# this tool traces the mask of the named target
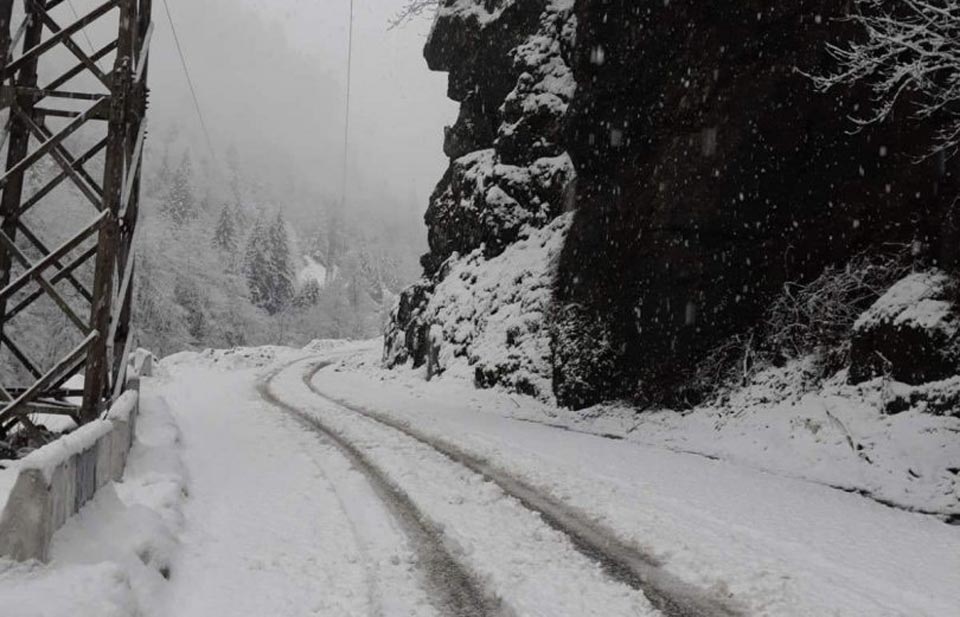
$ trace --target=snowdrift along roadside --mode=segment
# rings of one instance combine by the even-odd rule
[[[179,430],[165,401],[153,393],[154,379],[143,379],[139,418],[136,428],[136,439],[131,450],[122,482],[107,485],[54,535],[49,565],[0,561],[0,613],[6,617],[114,617],[151,616],[165,588],[182,523],[181,508],[186,490],[186,481],[179,454]]]
[[[549,494],[570,504],[623,539],[658,557],[669,572],[699,587],[716,590],[748,605],[747,613],[779,616],[825,614],[847,615],[948,616],[960,605],[960,530],[931,517],[899,511],[822,485],[778,476],[746,466],[621,439],[610,439],[544,425],[568,422],[564,412],[522,397],[474,389],[470,384],[449,379],[426,383],[416,374],[380,370],[376,349],[318,372],[314,382],[325,394],[383,413],[502,467]],[[579,426],[602,432],[629,433],[607,421],[584,418]],[[632,431],[630,440],[642,437]]]

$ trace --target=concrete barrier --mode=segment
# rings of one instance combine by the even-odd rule
[[[19,473],[0,517],[0,556],[22,561],[33,559],[47,561],[53,535],[69,518],[78,512],[107,483],[121,479],[133,440],[139,402],[139,391],[130,389],[117,400],[104,419],[86,425],[25,457],[18,463]]]

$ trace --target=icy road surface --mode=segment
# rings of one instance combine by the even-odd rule
[[[468,390],[337,367],[338,352],[306,354],[270,353],[255,365],[187,353],[167,363],[169,376],[150,385],[167,400],[180,425],[190,488],[182,543],[161,614],[180,617],[230,615],[424,616],[429,615],[581,616],[710,615],[955,617],[960,614],[960,530],[928,516],[904,513],[835,490],[706,459],[515,420],[477,410]]]

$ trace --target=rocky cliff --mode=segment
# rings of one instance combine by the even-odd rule
[[[424,52],[430,69],[449,72],[449,97],[461,103],[458,121],[446,130],[444,148],[452,164],[431,197],[427,215],[430,251],[422,260],[426,277],[403,295],[386,334],[386,364],[393,366],[410,361],[415,366],[426,364],[432,346],[439,363],[430,370],[447,370],[458,363],[482,385],[502,384],[537,396],[550,394],[549,339],[544,317],[552,301],[552,259],[523,248],[529,245],[544,248],[549,237],[530,239],[532,231],[548,226],[573,204],[574,169],[563,145],[568,109],[577,89],[571,70],[575,30],[572,0],[536,0],[522,3],[509,0],[447,0],[442,4]],[[488,261],[502,274],[509,270],[512,280],[489,277],[489,285],[478,284],[477,268]],[[498,257],[518,240],[525,243],[516,252],[524,266],[519,270]],[[547,252],[556,256],[560,248],[553,242]],[[551,226],[562,235],[568,225]],[[501,312],[506,303],[516,308]],[[508,323],[503,316],[516,313]],[[436,336],[431,343],[431,326]]]
[[[558,229],[563,247],[558,260],[543,262],[555,290],[548,306],[538,306],[539,324],[527,328],[532,336],[549,338],[545,356],[532,363],[548,372],[553,394],[565,405],[585,406],[613,396],[670,404],[700,358],[723,340],[754,327],[787,282],[813,281],[830,265],[844,264],[855,255],[895,245],[912,245],[916,257],[950,268],[955,267],[958,217],[950,208],[959,191],[955,160],[922,159],[932,128],[898,120],[854,132],[850,119],[870,95],[856,89],[817,93],[807,76],[830,67],[826,43],[855,35],[844,20],[845,3],[811,0],[788,2],[685,0],[644,4],[631,0],[444,0],[425,52],[431,68],[450,72],[450,97],[461,102],[461,115],[444,142],[452,164],[433,196],[427,214],[431,252],[424,258],[425,280],[405,295],[387,337],[387,364],[426,362],[433,324],[436,348],[457,340],[459,358],[472,365],[480,361],[461,325],[437,322],[436,291],[462,254],[489,259],[570,209],[573,222]],[[509,362],[496,371],[477,371],[478,384],[511,383]],[[479,321],[475,311],[467,320],[475,330]]]
[[[581,85],[570,124],[568,146],[579,174],[576,218],[560,269],[559,300],[611,325],[623,393],[666,400],[695,358],[721,338],[751,325],[788,280],[808,280],[871,245],[922,240],[938,251],[946,205],[957,193],[955,170],[933,161],[915,164],[926,144],[925,129],[897,121],[851,134],[850,117],[865,100],[865,93],[847,91],[819,94],[801,73],[826,70],[825,43],[844,37],[843,3],[817,1],[736,3],[681,1],[640,8],[628,1],[579,0],[575,76]],[[558,388],[571,403],[588,403],[600,396],[593,384],[567,390],[560,370]]]

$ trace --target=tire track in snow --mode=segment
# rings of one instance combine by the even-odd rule
[[[351,534],[354,538],[357,549],[364,563],[366,588],[369,600],[368,613],[369,617],[388,617],[384,612],[374,572],[373,558],[370,552],[368,544],[362,536],[350,508],[344,498],[343,493],[342,481],[338,482],[337,478],[333,478],[321,462],[314,459],[313,462],[332,489],[339,508],[348,524]],[[334,443],[329,442],[324,435],[311,432],[311,436],[316,438],[322,444],[337,450],[336,456],[342,456],[341,452]],[[274,402],[265,396],[261,388],[263,384],[258,384],[258,392],[268,405],[277,406]],[[303,420],[298,417],[289,417],[288,419],[303,425]],[[345,459],[343,464],[352,467],[351,459]]]
[[[418,558],[418,566],[424,579],[425,589],[438,612],[447,617],[513,617],[484,594],[479,584],[453,559],[444,546],[441,532],[429,525],[409,497],[388,482],[359,450],[323,425],[318,419],[284,402],[271,391],[271,383],[276,376],[303,361],[299,360],[271,372],[259,385],[257,390],[265,401],[290,415],[311,431],[316,433],[338,449],[365,478],[373,490],[394,517],[409,540]]]
[[[552,497],[544,494],[489,461],[470,454],[447,441],[430,436],[410,425],[379,412],[354,405],[349,402],[326,395],[313,384],[313,377],[320,371],[332,365],[333,360],[324,360],[317,363],[304,374],[303,381],[314,394],[328,402],[399,432],[434,450],[494,483],[507,494],[515,498],[525,507],[540,514],[545,523],[569,537],[574,546],[587,557],[597,562],[610,577],[643,592],[653,606],[669,617],[742,617],[743,613],[724,598],[719,598],[707,591],[685,582],[664,570],[657,559],[622,541],[612,532],[590,520],[588,516]]]

